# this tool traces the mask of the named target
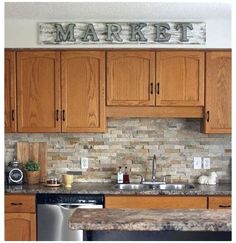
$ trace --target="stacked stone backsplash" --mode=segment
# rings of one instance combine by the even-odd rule
[[[80,175],[75,176],[75,181],[84,182],[88,181],[93,182],[109,182],[115,180],[115,175],[118,167],[128,167],[131,181],[140,181],[138,175],[144,175],[148,181],[151,177],[152,156],[156,153],[157,159],[157,178],[170,173],[172,181],[180,181],[194,183],[200,175],[207,174],[212,171],[217,171],[219,182],[231,182],[231,136],[217,134],[209,135],[201,133],[201,119],[108,119],[108,128],[106,133],[72,133],[58,134],[54,133],[40,134],[5,134],[5,163],[11,161],[16,154],[16,142],[20,141],[39,142],[48,142],[48,175],[54,170],[60,175],[69,169],[80,169],[80,165],[79,161],[80,157],[89,157],[89,168]],[[202,169],[198,170],[193,170],[193,157],[207,157],[211,159],[211,170],[206,170]]]

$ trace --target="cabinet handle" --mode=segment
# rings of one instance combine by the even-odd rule
[[[23,203],[11,203],[12,206],[16,206],[23,205]]]
[[[56,121],[59,121],[59,110],[56,110]]]
[[[151,83],[150,86],[150,94],[153,94],[153,83]]]
[[[12,117],[12,121],[15,121],[15,111],[13,109],[11,113]]]
[[[157,93],[159,96],[160,89],[160,85],[158,81],[157,86]]]
[[[65,110],[62,110],[62,120],[65,121]]]
[[[207,117],[206,115],[206,121],[209,122],[209,111],[207,111],[206,113]]]
[[[219,205],[220,208],[231,208],[231,205]]]

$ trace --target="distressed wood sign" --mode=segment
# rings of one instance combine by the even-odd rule
[[[202,22],[194,22],[190,23],[184,22],[177,22],[165,23],[152,22],[148,23],[39,23],[39,44],[89,44],[138,44],[136,43],[145,44],[205,44],[206,40],[206,24]]]

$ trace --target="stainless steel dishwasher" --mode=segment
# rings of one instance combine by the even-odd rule
[[[37,194],[37,241],[81,241],[86,240],[86,234],[84,234],[82,230],[70,230],[68,226],[68,219],[75,209],[80,208],[103,208],[104,199],[103,195],[77,194]]]

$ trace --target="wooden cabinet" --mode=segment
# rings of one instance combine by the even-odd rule
[[[105,208],[145,208],[156,209],[177,208],[181,209],[192,208],[207,208],[207,197],[203,196],[141,196],[143,195],[131,196],[124,195],[120,196],[112,195],[108,195],[106,196],[105,197]]]
[[[62,132],[105,132],[105,65],[105,51],[65,51],[61,53],[61,66],[62,88]]]
[[[105,52],[101,51],[78,51],[65,51],[61,52],[57,51],[27,51],[27,52],[17,52],[17,84],[18,118],[18,132],[101,132],[105,131]]]
[[[209,197],[208,198],[208,208],[211,209],[227,209],[231,208],[231,203],[232,205],[231,198],[230,196],[211,196]]]
[[[5,98],[4,96],[5,102],[5,117],[4,115],[5,121],[5,132],[16,132],[17,130],[17,125],[16,104],[16,77],[15,72],[16,74],[15,52],[13,51],[6,51],[5,54],[5,75],[4,73],[5,79],[4,90]]]
[[[205,106],[204,131],[206,133],[231,133],[231,51],[210,51],[206,53],[206,83]]]
[[[204,95],[204,90],[205,60],[203,51],[162,51],[158,52],[150,51],[108,51],[107,56],[107,117],[186,117],[199,118],[203,117]]]
[[[36,214],[35,195],[23,195],[16,194],[14,195],[5,195],[5,241],[36,241]]]
[[[155,52],[149,51],[108,51],[107,54],[107,106],[155,106],[155,95],[154,91],[155,87]]]
[[[163,51],[156,53],[156,106],[203,106],[204,104],[204,52],[200,51]]]
[[[17,52],[17,86],[18,128],[18,132],[59,132],[61,129],[61,122],[59,118],[60,104],[60,52],[52,51],[28,51],[24,52]]]

